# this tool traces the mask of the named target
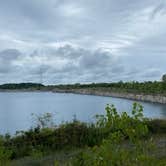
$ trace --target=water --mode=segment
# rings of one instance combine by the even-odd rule
[[[31,114],[34,113],[38,115],[46,112],[50,112],[54,115],[56,124],[60,124],[61,122],[70,121],[72,120],[75,114],[77,119],[82,121],[89,122],[93,121],[96,114],[103,114],[106,104],[110,103],[115,105],[117,109],[121,111],[125,111],[131,114],[131,109],[133,101],[131,100],[110,97],[94,96],[85,95],[67,94],[62,93],[40,92],[10,92],[4,92],[6,93],[1,92],[0,95],[0,134],[4,134],[8,132],[12,134],[19,130],[27,130],[34,125]],[[146,102],[140,102],[144,107],[144,116],[151,118],[166,118],[166,105],[150,103]]]

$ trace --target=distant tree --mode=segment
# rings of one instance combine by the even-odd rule
[[[166,75],[165,73],[162,77],[162,81],[165,82],[166,82]]]

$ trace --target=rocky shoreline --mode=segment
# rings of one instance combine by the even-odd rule
[[[18,89],[12,90],[2,90],[1,88],[0,92],[45,92],[62,93],[71,93],[75,94],[92,95],[101,96],[114,97],[128,99],[140,101],[149,102],[164,104],[166,104],[166,96],[161,95],[143,94],[128,93],[124,92],[112,92],[109,90],[103,89],[105,90],[99,89],[90,89],[86,88],[78,89],[61,89],[57,88],[55,89],[38,89],[40,90],[34,89],[28,89],[16,90]]]
[[[98,90],[90,89],[68,89],[70,90],[66,89],[55,89],[53,90],[52,91],[52,92],[59,93],[69,93],[80,94],[89,95],[104,96],[113,97],[129,99],[134,100],[149,102],[164,104],[166,104],[166,96],[158,95],[150,95],[140,94],[126,93],[114,92]]]

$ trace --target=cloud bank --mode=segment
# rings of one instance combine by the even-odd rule
[[[166,49],[165,45],[166,41],[166,4],[165,0],[142,0],[138,1],[128,0],[119,0],[115,1],[111,0],[67,0],[69,1],[61,0],[8,0],[0,1],[0,83],[13,82],[41,82],[41,76],[43,83],[48,84],[73,83],[79,82],[83,83],[96,82],[108,82],[124,80],[125,81],[134,81],[159,80],[166,71]]]

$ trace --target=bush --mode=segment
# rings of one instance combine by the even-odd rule
[[[4,146],[4,142],[3,137],[0,137],[0,165],[8,165],[12,154],[12,151],[7,148]]]
[[[159,133],[166,133],[166,120],[164,119],[155,119],[151,120],[147,120],[147,123],[146,121],[149,131],[152,133],[156,133],[154,134]]]
[[[152,139],[144,139],[148,134],[148,128],[146,124],[142,114],[143,110],[142,106],[136,103],[133,104],[132,116],[130,118],[124,111],[121,115],[117,113],[116,108],[112,105],[107,105],[106,110],[106,115],[98,116],[96,117],[98,118],[97,125],[106,131],[110,131],[110,134],[108,138],[103,140],[102,144],[99,146],[94,146],[93,148],[89,148],[81,153],[72,161],[72,165],[81,166],[92,166],[90,165],[97,166],[122,166],[120,165],[127,166],[143,166],[152,165],[156,166],[158,164],[166,164],[166,162],[161,160],[156,159],[150,152],[153,148],[153,143]],[[127,143],[125,142],[127,138]]]

